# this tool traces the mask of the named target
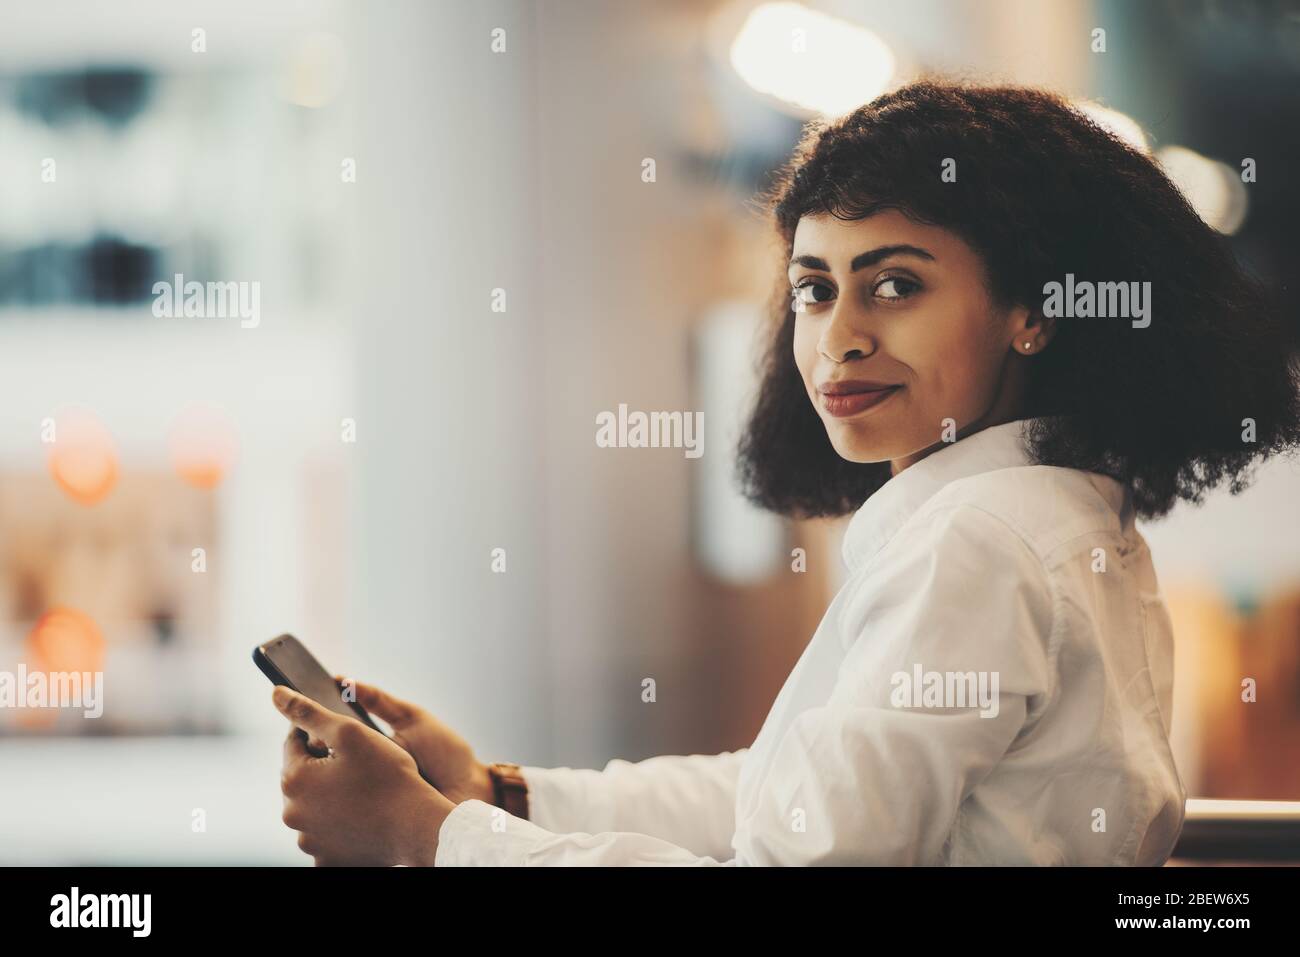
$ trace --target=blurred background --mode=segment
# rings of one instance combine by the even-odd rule
[[[787,523],[739,502],[731,483],[736,427],[750,394],[763,305],[783,271],[753,199],[814,115],[840,113],[924,72],[1045,85],[1075,98],[1166,165],[1202,215],[1297,314],[1300,3],[996,0],[770,3],[715,0],[349,3],[0,1],[0,669],[103,670],[104,715],[0,708],[0,864],[309,863],[280,819],[279,765],[285,726],[249,656],[254,645],[287,630],[330,666],[423,704],[464,734],[484,759],[599,768],[606,760],[747,746],[839,582],[841,522]],[[1145,528],[1178,632],[1175,750],[1190,795],[1223,799],[1300,800],[1300,464],[1291,459],[1264,467],[1246,495],[1221,495]],[[620,406],[704,413],[704,451],[599,448],[593,439],[597,414]],[[234,283],[258,294],[256,314],[160,315],[155,283]],[[1258,701],[1242,703],[1242,679],[1256,680]],[[1243,159],[1255,160],[1256,182],[1242,184]]]

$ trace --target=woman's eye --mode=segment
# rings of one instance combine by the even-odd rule
[[[809,305],[826,302],[833,298],[833,290],[824,284],[815,282],[806,282],[792,287],[793,308],[796,313],[806,311]]]
[[[903,277],[887,277],[877,284],[873,293],[880,299],[902,299],[911,295],[921,287],[916,281]]]

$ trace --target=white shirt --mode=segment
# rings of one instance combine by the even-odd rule
[[[849,573],[749,748],[717,755],[663,756],[634,763],[614,759],[602,770],[524,768],[531,795],[528,822],[475,799],[458,804],[441,827],[437,865],[797,865],[824,864],[903,865],[1160,865],[1168,858],[1182,826],[1186,796],[1169,747],[1173,653],[1171,625],[1126,486],[1100,474],[1032,464],[1019,441],[1020,421],[985,429],[933,453],[890,479],[850,519],[841,548]],[[965,677],[965,688],[986,693],[959,698],[951,676]],[[927,698],[918,692],[938,686],[949,690],[947,698]]]

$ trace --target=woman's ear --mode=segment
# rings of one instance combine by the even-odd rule
[[[1008,315],[1009,328],[1013,336],[1010,347],[1013,352],[1024,354],[1035,354],[1043,351],[1055,334],[1057,318],[1044,316],[1041,309],[1015,305]]]

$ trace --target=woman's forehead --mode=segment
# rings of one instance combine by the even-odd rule
[[[862,219],[845,220],[826,213],[807,214],[798,221],[793,240],[792,256],[814,255],[825,259],[834,267],[841,258],[846,263],[853,257],[866,250],[891,245],[908,245],[927,249],[935,259],[974,255],[959,236],[945,228],[916,222],[897,209],[884,209]]]

